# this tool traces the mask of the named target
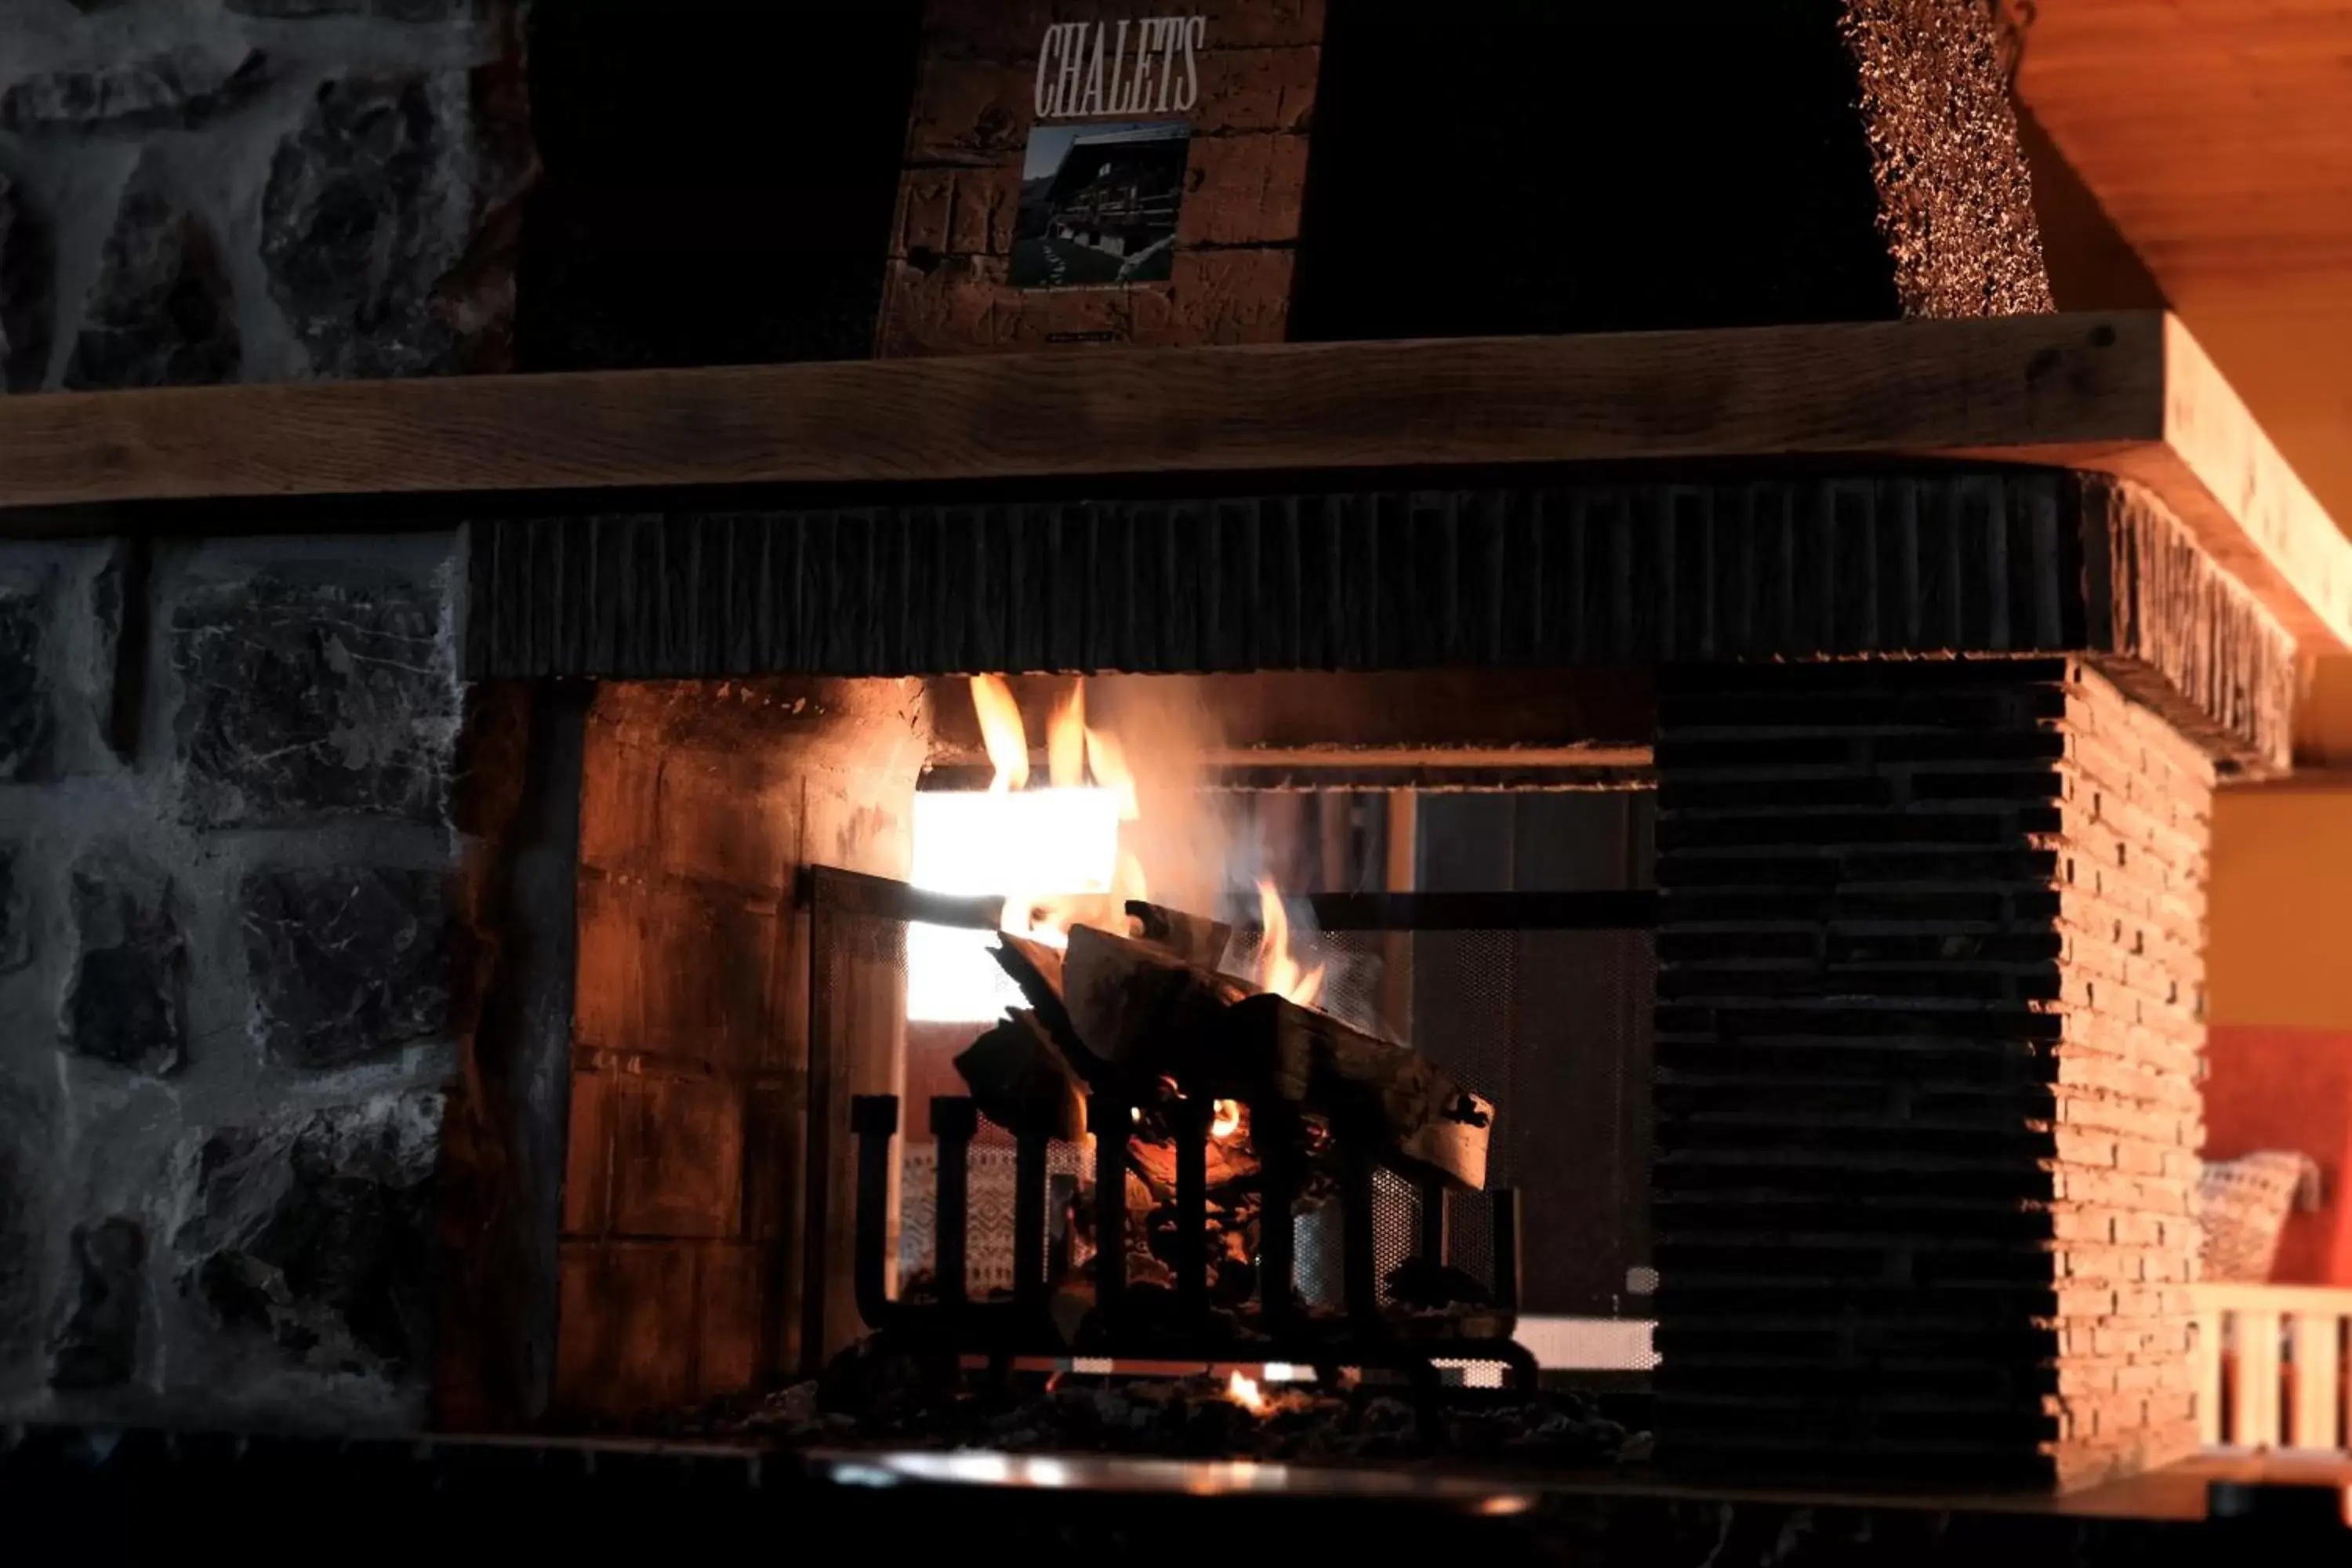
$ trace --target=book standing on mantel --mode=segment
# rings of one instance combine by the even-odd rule
[[[1181,11],[1113,0],[932,0],[926,18],[876,350],[887,357],[1105,343],[1164,346],[1280,342],[1286,337],[1322,44],[1325,0],[1199,0]]]

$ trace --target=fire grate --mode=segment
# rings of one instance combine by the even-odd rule
[[[872,976],[845,950],[903,957],[907,922],[993,930],[1002,910],[995,899],[945,899],[889,880],[817,867],[806,883],[815,942],[810,999],[812,1107],[841,1107],[859,1143],[854,1215],[856,1315],[908,1350],[967,1356],[1265,1362],[1400,1371],[1425,1387],[1445,1382],[1439,1365],[1499,1364],[1517,1385],[1532,1384],[1537,1362],[1513,1337],[1522,1298],[1519,1201],[1504,1149],[1488,1192],[1446,1194],[1434,1177],[1407,1175],[1335,1140],[1341,1173],[1337,1202],[1261,1232],[1255,1320],[1245,1329],[1211,1305],[1199,1256],[1178,1258],[1174,1314],[1131,1315],[1125,1269],[1127,1132],[1139,1096],[1098,1089],[1087,1102],[1093,1150],[992,1127],[962,1095],[930,1098],[931,1146],[911,1145],[903,1173],[896,1158],[901,1100],[897,1093],[841,1096],[832,1090],[843,990],[871,994]],[[1323,895],[1307,900],[1339,968],[1350,949],[1371,958],[1405,937],[1484,953],[1507,976],[1536,946],[1565,941],[1635,942],[1646,963],[1654,895],[1608,892]],[[1283,1121],[1294,1108],[1252,1101],[1234,1086],[1202,1082],[1174,1104],[1179,1245],[1204,1248],[1208,1129],[1217,1099],[1244,1099],[1253,1127],[1265,1130],[1265,1215],[1288,1215],[1301,1182]],[[1438,1324],[1398,1322],[1381,1283],[1408,1258],[1454,1267],[1484,1281],[1493,1305]],[[1054,1316],[1053,1287],[1068,1255],[1069,1201],[1084,1160],[1091,1162],[1097,1204],[1071,1227],[1089,1232],[1094,1299],[1080,1334]],[[1443,1046],[1430,1055],[1470,1083],[1507,1088],[1514,1053],[1462,1028],[1451,1060]],[[809,1220],[843,1215],[842,1194],[823,1191],[828,1152],[811,1116]],[[929,1262],[933,1300],[900,1300],[894,1287],[900,1265]],[[810,1289],[804,1346],[823,1345],[824,1289]],[[1481,994],[1506,1012],[1513,1003],[1508,983]],[[1011,1247],[987,1246],[1010,1222]]]

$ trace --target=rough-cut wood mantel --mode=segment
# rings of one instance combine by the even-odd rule
[[[2135,313],[1634,334],[1097,353],[0,398],[0,510],[169,499],[782,483],[851,484],[1061,477],[1819,455],[1973,458],[2085,468],[2137,480],[2155,491],[2310,651],[2352,649],[2352,545],[2323,511],[2187,331],[2167,314]],[[0,512],[0,533],[56,531],[58,514]]]

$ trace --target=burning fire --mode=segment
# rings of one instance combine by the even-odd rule
[[[1222,1142],[1229,1139],[1241,1128],[1243,1112],[1239,1100],[1231,1099],[1219,1099],[1214,1101],[1210,1133],[1213,1138]]]
[[[1034,769],[1019,702],[1003,677],[972,676],[969,689],[992,774],[986,792],[927,792],[917,799],[914,884],[941,893],[1003,898],[1003,930],[1055,947],[1066,946],[1070,927],[1084,922],[1123,932],[1125,902],[1150,897],[1143,868],[1124,826],[1142,821],[1138,780],[1118,736],[1088,724],[1086,682],[1075,681],[1053,706],[1047,723],[1043,770]],[[910,932],[908,1016],[921,1021],[986,1020],[1010,997],[984,947],[951,931],[922,927]],[[1258,883],[1265,931],[1254,980],[1302,1005],[1314,1005],[1323,985],[1324,969],[1305,967],[1293,954],[1288,915],[1272,881]],[[1217,1137],[1227,1139],[1240,1127],[1239,1107],[1220,1107]]]
[[[1056,703],[1047,723],[1047,789],[1033,789],[1027,734],[1016,700],[1003,677],[984,674],[971,678],[971,697],[992,771],[989,795],[1015,797],[1024,803],[1025,833],[1004,818],[992,831],[1000,840],[1034,838],[1063,851],[1060,855],[1029,853],[1005,863],[994,890],[1004,895],[1003,930],[1055,946],[1066,944],[1067,931],[1090,903],[1108,902],[1115,910],[1127,900],[1148,897],[1139,860],[1118,847],[1116,822],[1139,820],[1136,784],[1114,739],[1087,726],[1083,679]],[[1076,844],[1100,845],[1099,823],[1110,816],[1109,854],[1072,872],[1067,850]],[[1039,878],[1048,862],[1064,862],[1059,875]]]
[[[994,772],[989,793],[1004,794],[1025,789],[1031,773],[1028,750],[1022,717],[1008,684],[1000,677],[983,674],[971,678],[971,689],[985,747]]]
[[[1236,1368],[1230,1373],[1225,1396],[1255,1415],[1262,1416],[1268,1413],[1269,1405],[1256,1381]]]
[[[1304,972],[1292,954],[1289,921],[1285,905],[1273,881],[1262,878],[1257,883],[1265,933],[1257,961],[1257,981],[1263,989],[1277,994],[1302,1006],[1312,1006],[1320,992],[1325,972],[1322,964]]]

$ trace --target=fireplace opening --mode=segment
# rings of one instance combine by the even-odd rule
[[[578,960],[554,1409],[582,1425],[1144,1451],[1351,1454],[1455,1445],[1461,1420],[1584,1460],[1612,1459],[1633,1436],[1591,1397],[1636,1394],[1647,1367],[1649,1022],[1654,966],[1644,682],[1596,701],[1590,678],[1425,674],[611,683],[591,702],[583,757]]]

